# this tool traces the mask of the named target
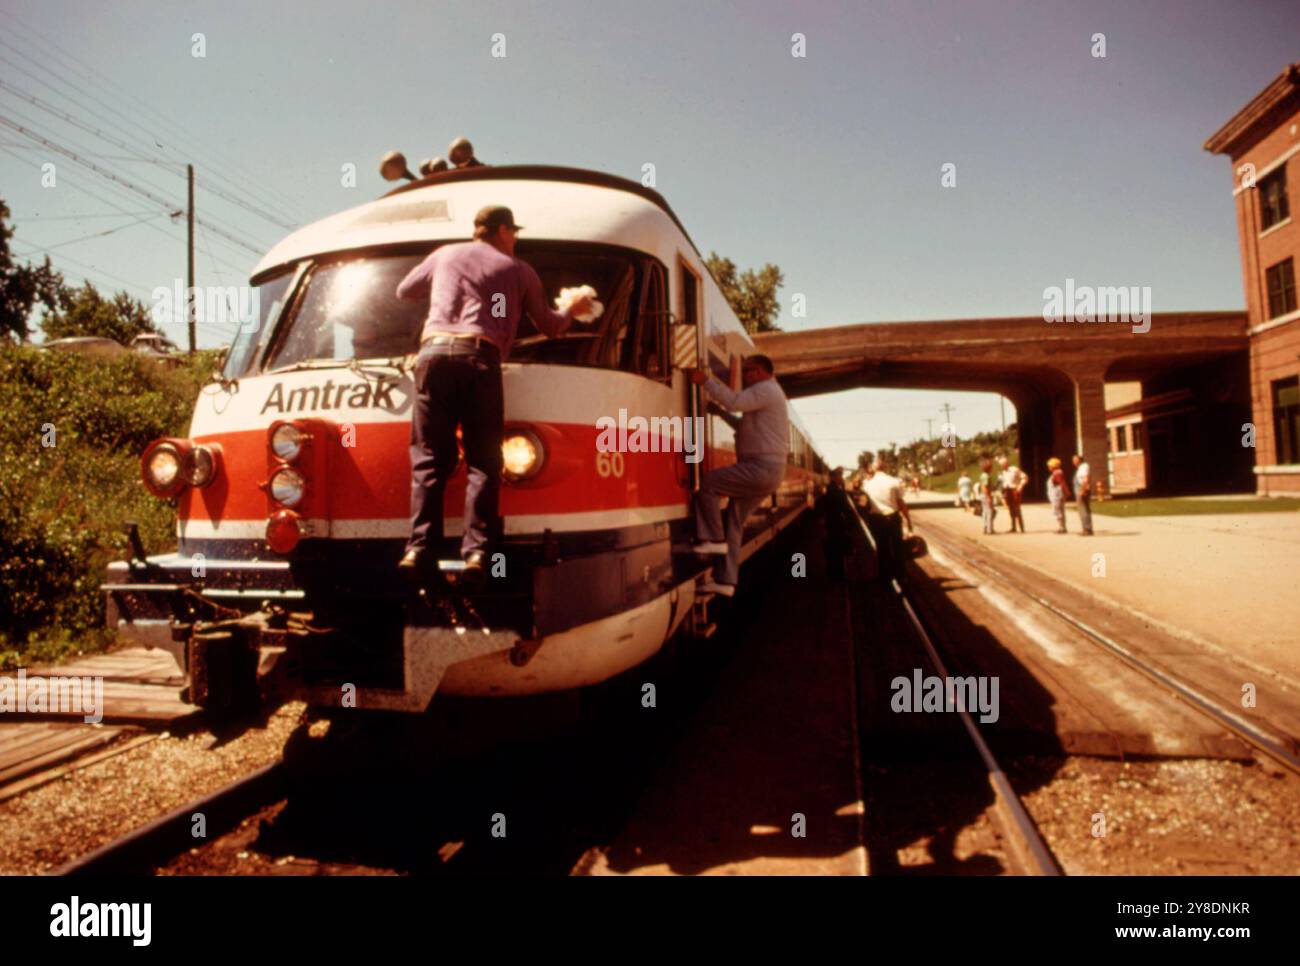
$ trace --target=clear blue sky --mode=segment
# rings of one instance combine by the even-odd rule
[[[453,135],[468,134],[485,161],[570,164],[638,178],[646,161],[698,245],[748,266],[772,260],[786,272],[781,326],[791,329],[858,322],[1040,313],[1043,288],[1073,277],[1084,285],[1151,285],[1155,310],[1234,309],[1243,305],[1227,160],[1201,151],[1204,139],[1300,54],[1300,8],[1290,2],[1004,2],[780,3],[640,2],[466,3],[83,3],[4,1],[0,14],[0,80],[0,114],[96,156],[95,163],[182,205],[184,184],[173,168],[123,159],[129,152],[23,98],[31,94],[136,151],[217,170],[227,195],[269,199],[295,224],[374,198],[387,187],[374,169],[383,151],[399,147],[413,160],[443,153]],[[146,295],[184,273],[183,227],[161,216],[97,239],[77,240],[162,210],[0,127],[0,190],[14,212],[18,252],[46,248],[66,274]],[[822,448],[834,462],[850,462],[858,450],[925,434],[925,420],[950,400],[962,435],[1000,425],[998,397],[972,394],[859,390],[798,403]],[[205,189],[212,178],[200,171],[199,213],[262,250],[284,231]],[[257,260],[251,253],[201,231],[199,283],[233,284]],[[41,188],[39,163],[58,162],[58,188]],[[940,165],[957,164],[957,188],[940,188]],[[808,318],[788,315],[793,292],[807,296]],[[340,187],[340,166],[357,164],[358,187]],[[1106,34],[1107,58],[1089,56],[1095,32]],[[807,35],[807,57],[790,56],[795,31]],[[206,58],[190,56],[194,32],[206,35]],[[506,36],[506,58],[490,56],[495,33]],[[119,217],[70,218],[119,211]],[[212,330],[202,344],[225,341]]]

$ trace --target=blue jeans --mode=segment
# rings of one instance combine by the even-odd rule
[[[498,511],[500,487],[504,410],[499,351],[489,344],[423,345],[417,358],[414,377],[416,395],[411,424],[410,455],[412,474],[411,507],[411,533],[406,549],[422,550],[431,542],[435,544],[443,537],[443,502],[446,483],[458,466],[457,425],[461,428],[468,478],[465,500],[465,527],[461,547],[462,556],[484,548],[500,529]]]

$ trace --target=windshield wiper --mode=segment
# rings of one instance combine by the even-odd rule
[[[404,366],[405,356],[395,356],[376,359],[358,360],[360,359],[335,360],[325,359],[305,360],[286,367],[268,370],[266,374],[283,374],[307,370],[334,368],[345,368],[355,370],[373,367],[384,367],[402,370]]]
[[[305,370],[332,368],[346,368],[350,360],[335,360],[317,359],[302,361],[286,367],[268,370],[266,374],[282,374]]]

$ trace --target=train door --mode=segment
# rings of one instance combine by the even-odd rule
[[[693,352],[683,352],[682,356],[691,355],[691,367],[708,365],[704,335],[701,329],[701,307],[702,287],[699,277],[684,257],[678,256],[678,267],[680,283],[677,311],[678,331],[686,339],[694,338]],[[712,449],[712,420],[706,418],[701,421],[704,428],[703,438],[696,441],[696,445],[702,447],[702,459],[691,464],[691,490],[698,491],[703,473],[709,469],[710,453]],[[692,420],[692,425],[700,425],[696,418],[707,415],[707,402],[700,387],[687,380],[686,385],[688,403],[687,414]]]

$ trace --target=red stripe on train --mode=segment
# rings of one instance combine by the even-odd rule
[[[597,429],[592,425],[529,422],[525,425],[540,437],[548,454],[538,477],[502,487],[501,508],[502,515],[557,514],[683,504],[689,502],[689,469],[681,453],[633,453],[599,454],[596,447]],[[408,517],[410,496],[409,424],[400,422],[341,425],[322,420],[301,420],[311,426],[313,436],[303,454],[292,464],[306,479],[306,495],[296,511],[308,519],[383,519]],[[194,441],[220,446],[220,471],[211,485],[199,489],[187,488],[180,497],[177,514],[184,520],[263,519],[276,507],[261,487],[280,463],[270,456],[267,428],[200,436]],[[449,482],[444,506],[449,517],[462,514],[467,476],[463,462]]]

